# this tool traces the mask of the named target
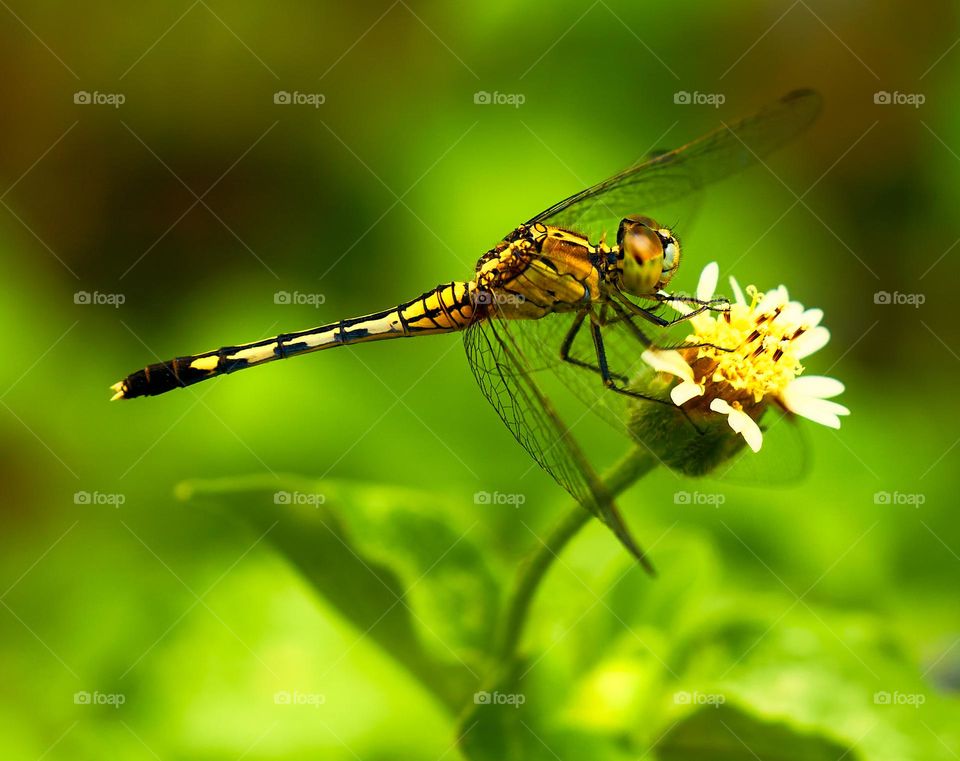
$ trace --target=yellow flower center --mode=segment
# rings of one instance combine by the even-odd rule
[[[687,359],[709,360],[695,364],[705,375],[696,379],[701,382],[727,383],[734,389],[752,395],[754,402],[760,402],[765,396],[779,393],[796,377],[803,372],[803,367],[794,352],[794,342],[808,329],[802,322],[802,307],[788,303],[759,311],[758,306],[765,295],[750,285],[746,290],[751,301],[750,305],[733,303],[728,311],[719,314],[703,313],[690,320],[695,332],[685,340],[694,344],[707,344],[687,349],[684,353],[697,353]]]

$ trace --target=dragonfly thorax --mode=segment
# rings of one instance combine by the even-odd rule
[[[635,296],[647,296],[655,293],[666,286],[679,266],[680,256],[680,245],[670,229],[661,226],[653,220],[646,217],[634,216],[623,219],[620,224],[617,237],[617,253],[615,273],[619,286],[626,292]]]

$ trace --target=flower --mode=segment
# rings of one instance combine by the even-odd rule
[[[806,309],[799,302],[791,301],[784,285],[763,294],[751,285],[746,290],[746,298],[735,278],[729,277],[734,301],[723,311],[706,310],[688,318],[694,332],[685,339],[688,345],[672,349],[648,349],[641,357],[655,371],[672,376],[679,381],[669,390],[672,402],[688,411],[699,410],[724,415],[731,429],[742,437],[755,453],[762,447],[763,435],[758,422],[770,401],[791,412],[832,428],[840,428],[840,416],[849,415],[849,409],[831,399],[844,391],[843,383],[830,377],[802,375],[805,368],[800,362],[829,342],[830,332],[820,324],[824,313],[818,309]],[[719,266],[713,261],[703,269],[696,292],[697,301],[704,302],[713,298],[719,274]],[[682,301],[670,300],[672,307],[681,314],[691,314],[694,310]]]

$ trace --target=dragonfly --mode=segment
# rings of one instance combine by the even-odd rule
[[[269,362],[336,347],[389,339],[462,332],[468,362],[484,396],[522,447],[554,480],[604,523],[649,572],[653,569],[642,549],[632,537],[613,498],[551,399],[539,375],[548,370],[588,408],[629,437],[627,403],[670,403],[631,381],[629,374],[660,332],[704,310],[726,308],[725,298],[704,301],[666,291],[681,262],[681,244],[674,230],[644,216],[645,210],[689,196],[705,186],[751,166],[804,130],[820,111],[820,96],[811,90],[798,90],[733,123],[727,124],[675,150],[655,153],[640,163],[559,202],[521,224],[480,257],[471,279],[442,284],[392,308],[250,343],[232,345],[145,366],[112,386],[114,400],[152,396]],[[678,300],[690,305],[681,315],[665,308]],[[615,243],[606,241],[607,232],[616,229]]]

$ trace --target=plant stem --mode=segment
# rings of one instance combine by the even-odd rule
[[[497,662],[500,667],[509,669],[513,662],[528,615],[533,598],[543,579],[559,554],[568,543],[594,516],[578,502],[555,526],[546,540],[536,547],[520,568],[513,590],[510,595],[496,653]],[[612,496],[617,496],[647,473],[657,464],[657,460],[647,451],[634,448],[604,476],[604,484]]]

